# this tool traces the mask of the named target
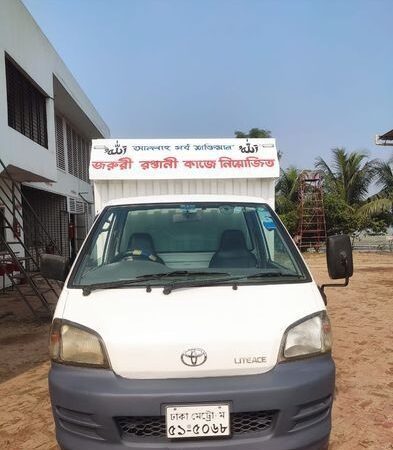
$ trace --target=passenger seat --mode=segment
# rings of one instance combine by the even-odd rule
[[[257,266],[257,260],[254,254],[247,249],[245,238],[243,232],[240,230],[235,229],[231,230],[228,229],[223,232],[221,238],[220,246],[216,253],[213,256],[209,264],[209,268],[252,268]]]

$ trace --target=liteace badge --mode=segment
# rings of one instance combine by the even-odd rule
[[[246,357],[235,357],[234,359],[234,363],[237,364],[260,364],[268,362],[266,356],[248,356]]]

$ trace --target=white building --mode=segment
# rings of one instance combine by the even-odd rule
[[[1,0],[0,13],[0,159],[16,183],[13,202],[8,198],[4,190],[0,190],[0,232],[5,240],[15,243],[15,235],[19,233],[28,248],[45,249],[49,244],[35,228],[34,213],[36,214],[63,254],[71,257],[84,237],[91,218],[92,187],[88,179],[88,166],[91,139],[109,137],[109,129],[41,30],[20,0]],[[5,171],[0,162],[0,186],[5,186]],[[15,223],[15,229],[6,226],[8,222]],[[19,255],[24,254],[23,249],[18,250]],[[19,244],[12,244],[15,251]],[[17,230],[19,221],[22,231]],[[27,203],[31,204],[32,210],[27,207]],[[18,209],[22,211],[18,218]],[[23,196],[18,190],[19,185]]]

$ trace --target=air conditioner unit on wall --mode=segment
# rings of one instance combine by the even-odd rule
[[[83,214],[85,211],[85,207],[84,202],[76,199],[72,197],[68,197],[68,212],[72,214]]]

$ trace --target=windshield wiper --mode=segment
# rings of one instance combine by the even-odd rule
[[[212,284],[216,285],[220,285],[223,283],[234,282],[241,279],[243,279],[246,277],[244,275],[238,276],[232,276],[228,273],[208,272],[210,274],[214,274],[227,275],[227,277],[223,277],[206,280],[193,280],[183,281],[171,283],[165,286],[163,292],[166,295],[170,294],[173,290],[182,288],[187,287],[202,287],[211,286]],[[237,291],[237,283],[233,283],[233,289]]]
[[[123,287],[134,284],[140,283],[144,281],[153,280],[157,280],[165,278],[187,276],[194,275],[198,276],[205,275],[230,275],[225,272],[215,272],[201,271],[197,272],[187,271],[182,271],[178,270],[176,271],[148,274],[138,276],[134,279],[126,280],[121,280],[109,282],[101,283],[96,283],[88,285],[82,287],[84,296],[88,296],[93,290],[104,289],[113,289]]]
[[[187,287],[203,287],[212,285],[213,281],[215,285],[219,284],[233,282],[232,288],[237,291],[238,283],[235,282],[239,280],[250,279],[262,278],[275,277],[291,277],[302,278],[302,275],[296,274],[289,272],[284,272],[277,270],[279,271],[260,272],[248,276],[244,275],[238,276],[228,276],[228,278],[222,278],[207,280],[199,281],[192,281],[188,282],[182,281],[178,283],[171,283],[164,287],[163,293],[166,295],[170,294],[173,290],[182,288]]]
[[[129,280],[123,280],[101,283],[96,283],[88,285],[82,286],[75,286],[83,289],[83,296],[89,296],[92,291],[102,289],[113,289],[123,287],[134,284],[140,283],[143,280],[139,279],[133,279]]]
[[[230,275],[229,273],[225,272],[198,271],[178,270],[174,271],[159,273],[148,274],[136,277],[138,279],[144,279],[142,280],[151,279],[158,279],[174,277],[190,276],[223,275]]]
[[[302,275],[290,272],[276,271],[269,271],[267,272],[259,272],[255,274],[250,275],[245,278],[250,279],[261,278],[276,277],[289,277],[302,278]]]

